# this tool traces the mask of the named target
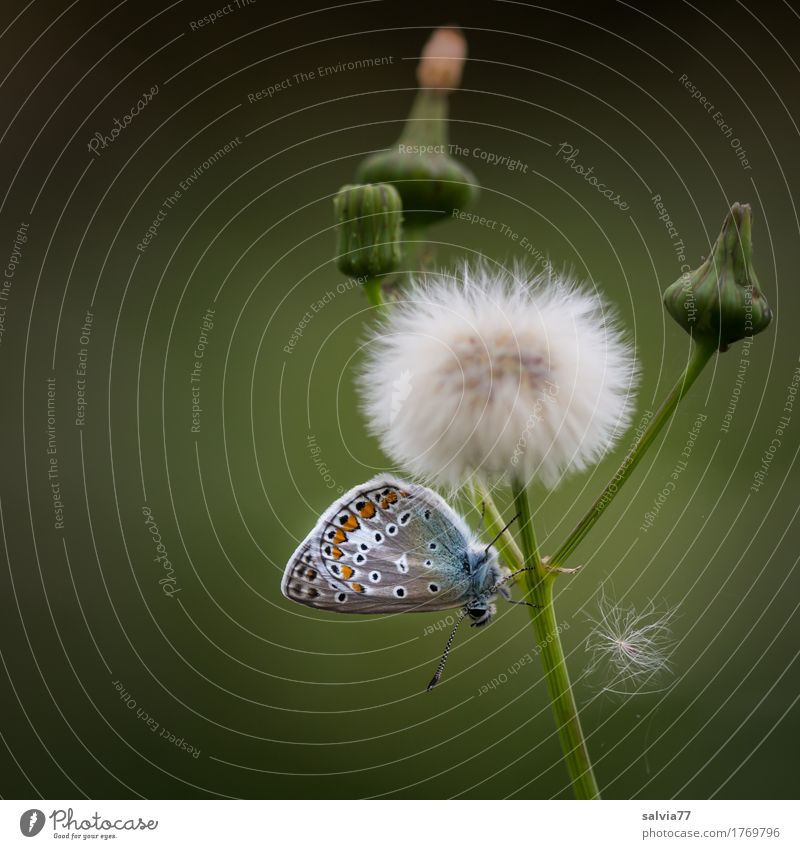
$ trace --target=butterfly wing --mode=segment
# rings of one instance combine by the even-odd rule
[[[426,487],[381,476],[351,490],[327,510],[314,529],[289,559],[280,588],[287,598],[312,607],[350,613],[375,613],[442,610],[460,606],[472,595],[472,580],[469,573],[467,555],[471,541],[470,532],[461,518],[438,494]]]

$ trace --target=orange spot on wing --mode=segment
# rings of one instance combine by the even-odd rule
[[[374,517],[376,513],[376,507],[371,501],[367,501],[359,512],[363,518],[370,519]]]
[[[357,519],[354,515],[350,514],[347,519],[342,526],[345,529],[349,531],[357,530],[360,526]]]
[[[332,549],[332,555],[336,560],[340,559],[343,555],[343,553],[338,547],[334,546]]]
[[[340,572],[342,577],[347,580],[351,578],[355,573],[354,569],[346,565],[342,565],[340,568]]]
[[[357,593],[364,593],[365,589],[363,585],[359,583],[352,583],[351,588]]]
[[[342,529],[337,528],[333,537],[333,542],[338,544],[347,541],[347,536]]]
[[[398,499],[398,493],[393,491],[388,494],[381,499],[381,508],[385,510],[390,504],[394,504]]]

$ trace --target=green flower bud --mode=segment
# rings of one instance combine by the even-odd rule
[[[390,273],[396,269],[401,259],[402,224],[403,218],[401,197],[393,186],[385,184],[343,186],[334,199],[334,207],[337,224],[337,263],[339,270],[346,275],[357,277],[373,277]]]
[[[396,187],[402,199],[407,224],[412,228],[421,228],[450,216],[454,210],[473,206],[479,194],[478,182],[471,171],[450,155],[447,127],[448,111],[448,88],[457,88],[466,52],[466,43],[459,29],[447,27],[436,31],[425,48],[418,70],[419,90],[401,136],[391,150],[371,155],[357,168],[356,177],[360,182],[388,182]]]
[[[695,340],[712,344],[721,351],[726,351],[733,342],[753,336],[766,328],[772,319],[772,312],[761,290],[752,264],[751,209],[749,205],[735,202],[707,259],[695,270],[684,274],[667,289],[664,295],[665,306],[672,316]]]

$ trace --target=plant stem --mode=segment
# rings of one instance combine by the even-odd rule
[[[419,224],[403,222],[403,266],[408,275],[423,273],[429,268],[431,255],[431,248],[427,236],[427,226]]]
[[[363,284],[364,291],[369,302],[378,309],[379,314],[383,311],[384,303],[381,281],[378,277],[367,277]]]
[[[560,639],[560,630],[554,613],[553,592],[555,574],[546,571],[538,554],[527,493],[524,485],[518,481],[512,481],[512,490],[516,508],[520,515],[520,537],[526,565],[533,565],[533,570],[526,573],[528,595],[538,607],[530,610],[549,695],[563,753],[575,797],[579,799],[599,799],[600,795],[582,730]]]
[[[648,424],[640,439],[633,444],[615,474],[587,513],[574,529],[567,539],[551,558],[550,565],[554,568],[561,566],[577,547],[612,501],[664,426],[671,417],[678,404],[704,368],[715,350],[712,345],[693,342],[690,357],[685,371]]]
[[[484,488],[481,483],[473,483],[473,503],[478,510],[485,509],[487,531],[490,538],[498,538],[496,545],[505,564],[511,571],[515,571],[523,567],[523,555],[508,528],[499,536],[502,528],[506,525],[489,491]]]
[[[524,554],[524,565],[534,567],[534,571],[527,573],[534,581],[536,577],[544,577],[544,572],[538,551],[526,488],[524,484],[515,479],[511,485],[515,507],[519,516],[519,532],[522,543],[522,550]]]

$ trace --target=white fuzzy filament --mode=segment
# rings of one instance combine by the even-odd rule
[[[428,276],[416,282],[370,339],[358,384],[367,422],[389,456],[414,475],[435,483],[458,487],[473,473],[487,479],[515,476],[527,479],[535,475],[552,486],[566,470],[580,470],[599,460],[627,427],[636,373],[632,350],[600,297],[568,280],[526,275],[522,268],[510,271],[464,267],[456,279],[441,274]]]

